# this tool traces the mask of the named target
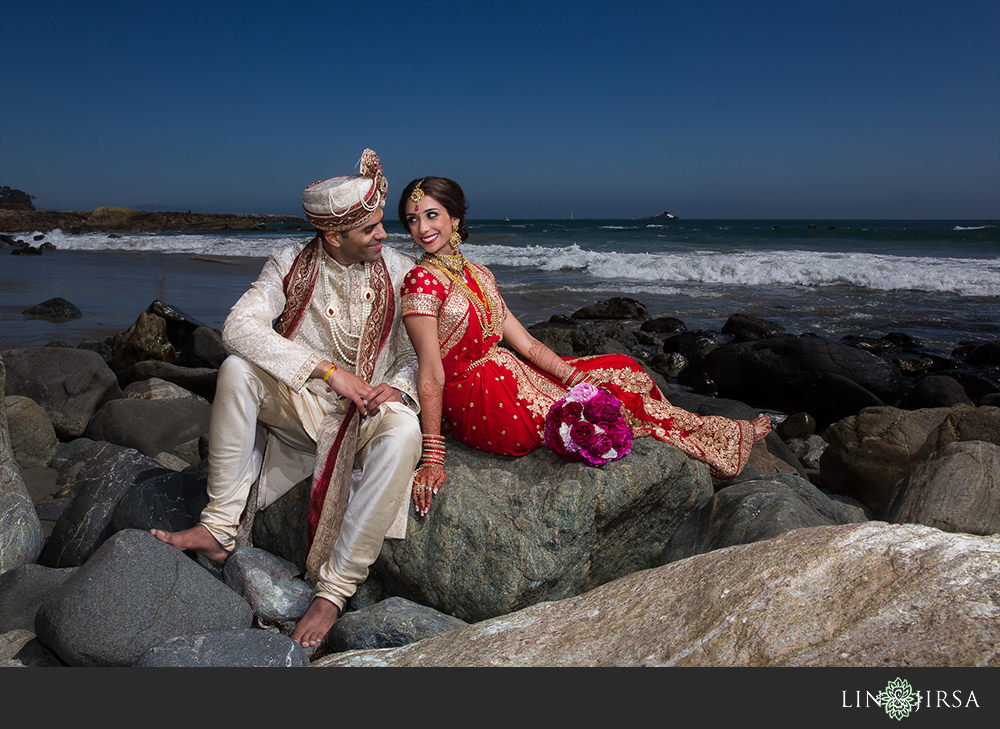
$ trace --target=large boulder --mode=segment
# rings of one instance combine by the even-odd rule
[[[218,370],[204,367],[194,368],[186,367],[171,363],[152,360],[146,360],[125,368],[117,372],[118,379],[122,387],[126,387],[135,382],[156,378],[173,383],[210,401],[214,399]]]
[[[331,649],[338,652],[357,650],[394,647],[416,642],[440,633],[466,626],[468,622],[398,597],[393,597],[383,601],[346,614],[339,618],[331,631],[327,642]]]
[[[880,513],[897,483],[915,467],[928,460],[934,452],[952,442],[979,440],[1000,445],[1000,408],[957,406],[952,408],[934,408],[911,411],[890,407],[868,408],[829,427],[823,435],[829,444],[820,458],[821,484],[826,490],[850,496],[865,504],[875,513]]]
[[[22,469],[27,469],[47,466],[60,446],[50,419],[43,409],[31,399],[23,396],[13,395],[4,398],[7,415],[7,423],[11,447],[18,466]]]
[[[108,539],[94,555],[50,595],[39,610],[34,624],[40,641],[71,666],[131,666],[149,649],[177,637],[223,629],[251,627],[252,613],[249,605],[239,596],[182,552],[144,531],[125,530]]]
[[[60,440],[67,441],[82,436],[92,416],[108,401],[123,397],[118,381],[101,356],[94,351],[57,347],[33,347],[4,351],[3,356],[7,369],[5,395],[21,395],[31,399],[43,408],[48,415]]]
[[[541,666],[700,666],[723,667],[764,666],[921,667],[1000,666],[1000,538],[946,533],[928,526],[869,523],[795,530],[769,540],[719,550],[630,575],[574,598],[540,604],[397,648],[357,651],[320,658],[313,667],[376,666],[487,666],[498,667]]]
[[[669,541],[659,559],[660,565],[726,547],[769,539],[795,529],[868,521],[859,511],[832,500],[808,481],[796,475],[775,475],[766,480],[745,481],[719,490],[708,503],[697,512],[690,515]]]
[[[133,450],[100,441],[81,451],[85,464],[76,475],[76,497],[56,523],[39,559],[39,563],[54,568],[82,566],[91,556],[114,532],[112,519],[120,500],[132,487],[158,475],[172,473],[152,459]]]
[[[598,468],[563,461],[545,447],[521,458],[490,455],[448,441],[448,480],[434,499],[428,516],[416,517],[411,510],[406,540],[386,540],[370,577],[351,605],[358,607],[396,595],[471,622],[507,613],[534,603],[570,597],[627,574],[653,566],[667,541],[688,515],[710,499],[713,489],[707,466],[684,455],[679,449],[650,438],[635,439],[629,456]]]
[[[141,312],[136,320],[126,331],[115,334],[111,341],[112,357],[112,367],[116,372],[143,361],[152,360],[171,362],[176,358],[177,352],[167,336],[165,320],[157,315]]]
[[[817,337],[779,337],[719,346],[705,356],[704,369],[717,385],[719,396],[785,412],[806,411],[813,415],[822,427],[855,413],[863,407],[894,403],[906,388],[902,375],[887,361],[859,348],[827,341]]]
[[[881,519],[894,523],[920,523],[947,531],[985,535],[1000,534],[1000,446],[979,441],[953,442],[933,454],[930,459],[915,468],[897,484],[886,504]]]
[[[191,398],[180,398],[164,400],[149,400],[141,398],[123,398],[106,403],[92,418],[85,432],[85,436],[96,441],[105,441],[133,449],[152,457],[164,452],[170,452],[180,445],[197,439],[208,431],[211,406],[206,402]]]
[[[52,569],[33,563],[23,565],[0,575],[0,633],[20,629],[33,631],[35,617],[38,610],[51,593],[68,579],[77,568]]]
[[[305,667],[309,665],[309,654],[297,643],[287,636],[265,630],[245,628],[232,628],[176,637],[148,650],[135,661],[134,667],[170,668],[175,667],[262,668]]]
[[[35,562],[43,548],[45,539],[43,529],[13,453],[8,426],[5,398],[0,397],[0,574],[29,563]],[[5,375],[5,360],[0,356],[0,391],[3,390]]]

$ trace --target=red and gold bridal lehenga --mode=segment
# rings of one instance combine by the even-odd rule
[[[462,275],[424,263],[410,270],[401,288],[402,316],[435,316],[446,383],[442,401],[443,429],[459,441],[481,451],[516,456],[527,454],[544,444],[544,418],[553,404],[565,395],[570,387],[498,345],[507,311],[492,274],[486,267],[467,262]],[[708,464],[713,478],[721,481],[737,475],[747,462],[755,435],[752,423],[715,416],[700,416],[671,405],[638,363],[626,355],[612,354],[562,359],[588,375],[588,380],[614,394],[627,408],[635,437],[650,436],[676,446],[687,454]]]

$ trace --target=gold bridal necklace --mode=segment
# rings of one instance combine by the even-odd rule
[[[460,285],[462,289],[468,293],[468,298],[480,314],[480,318],[484,325],[489,321],[489,306],[485,299],[486,293],[474,270],[462,253],[459,252],[453,255],[443,255],[435,253],[425,253],[422,257],[422,262],[429,263],[441,269],[449,279]],[[467,283],[464,275],[466,271],[475,283],[480,293],[476,294]]]

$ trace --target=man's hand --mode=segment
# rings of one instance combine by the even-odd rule
[[[369,390],[362,398],[365,407],[360,411],[367,415],[372,415],[378,412],[379,406],[384,402],[404,402],[400,392],[386,383],[382,383]]]

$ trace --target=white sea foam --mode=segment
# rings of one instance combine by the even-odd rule
[[[488,266],[522,266],[544,271],[574,271],[602,280],[672,284],[684,283],[730,285],[790,285],[810,287],[842,285],[881,291],[909,290],[951,292],[967,296],[1000,296],[1000,260],[911,257],[879,254],[802,251],[701,251],[638,253],[599,252],[585,250],[576,245],[552,248],[541,246],[515,247],[488,245],[475,247],[467,256]]]
[[[972,226],[960,226],[956,225],[952,230],[957,231],[976,230],[980,230],[994,228],[998,227],[994,225]]]

